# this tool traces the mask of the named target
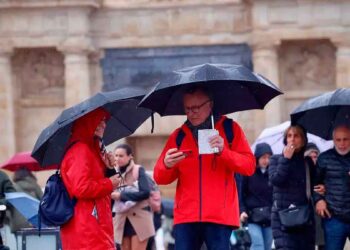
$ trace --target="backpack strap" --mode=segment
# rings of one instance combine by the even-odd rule
[[[136,164],[134,164],[132,171],[132,175],[135,180],[137,181],[139,178],[139,170],[141,166]]]
[[[228,118],[226,118],[223,122],[224,132],[228,143],[230,148],[231,148],[234,137],[234,134],[232,126],[234,121],[232,119]],[[176,145],[178,149],[179,149],[185,136],[185,133],[182,128],[180,128],[176,137]]]
[[[233,120],[229,118],[226,118],[223,122],[224,132],[228,143],[230,148],[231,148],[234,137],[234,134],[232,126],[233,124]]]
[[[180,128],[176,137],[176,145],[178,149],[179,149],[185,136],[185,133],[182,128]]]

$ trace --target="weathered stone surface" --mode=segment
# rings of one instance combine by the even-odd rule
[[[250,142],[267,126],[275,125],[289,118],[289,112],[301,102],[311,96],[333,88],[350,86],[350,14],[350,2],[342,0],[296,0],[282,1],[260,0],[120,0],[1,0],[0,5],[0,99],[1,135],[7,135],[0,140],[0,160],[4,160],[14,151],[31,149],[40,130],[65,106],[73,105],[101,89],[108,90],[130,83],[146,87],[156,82],[159,77],[173,69],[204,62],[243,62],[247,65],[254,64],[254,70],[264,75],[281,87],[285,94],[269,103],[263,111],[251,111],[238,113],[235,117],[245,130]],[[183,117],[165,118],[156,118],[156,134],[150,135],[150,121],[142,126],[136,133],[138,144],[136,154],[140,154],[146,144],[140,141],[144,140],[155,148],[152,157],[140,160],[151,167],[162,145],[160,137],[167,136],[172,129],[183,122]],[[253,55],[247,59],[246,52],[227,50],[241,44],[248,44]],[[35,56],[38,49],[44,51],[43,62]],[[16,53],[27,50],[20,56]],[[22,74],[19,65],[25,70]],[[15,51],[14,58],[10,55]]]

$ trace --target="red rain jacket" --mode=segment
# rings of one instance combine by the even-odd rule
[[[170,184],[177,179],[177,183],[174,210],[174,224],[193,222],[209,222],[237,227],[239,226],[239,209],[237,188],[233,174],[238,173],[244,175],[252,175],[255,170],[255,159],[244,134],[239,125],[234,121],[233,128],[234,139],[230,150],[224,131],[223,124],[225,117],[223,117],[216,123],[215,128],[224,139],[225,143],[223,151],[219,154],[215,154],[199,155],[197,144],[190,130],[185,124],[181,127],[185,134],[185,136],[181,144],[180,149],[191,149],[193,152],[191,156],[187,157],[170,169],[167,169],[164,164],[164,157],[167,150],[171,148],[176,148],[176,139],[179,129],[175,130],[170,136],[163,151],[158,160],[155,166],[154,173],[154,179],[159,184]]]
[[[105,166],[99,154],[99,148],[97,142],[93,140],[94,132],[101,119],[107,115],[102,109],[98,109],[79,119],[74,123],[70,142],[78,141],[67,152],[63,160],[61,167],[61,172],[64,183],[71,197],[75,197],[77,200],[74,211],[74,216],[69,222],[61,227],[61,234],[62,246],[64,250],[92,250],[110,250],[115,249],[111,211],[111,205],[110,195],[113,189],[112,183],[109,179],[104,177],[105,170]]]

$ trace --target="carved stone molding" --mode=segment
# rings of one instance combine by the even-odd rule
[[[335,87],[335,75],[336,71],[335,67],[336,63],[335,48],[329,40],[304,40],[299,41],[289,41],[283,42],[280,51],[280,71],[281,81],[285,90],[292,91],[308,90],[317,89],[328,90]]]
[[[89,54],[95,52],[96,50],[92,43],[91,39],[86,37],[70,37],[66,39],[59,45],[57,47],[58,50],[65,54]]]
[[[9,39],[6,39],[2,40],[1,38],[0,43],[0,57],[9,57],[13,54],[14,50],[13,45],[12,47],[13,42]]]
[[[7,0],[3,0],[1,1],[0,2],[0,9],[3,8],[33,7],[63,7],[68,6],[66,7],[83,6],[89,6],[94,7],[96,8],[101,6],[101,0]]]
[[[200,5],[202,6],[205,5],[209,5],[230,4],[242,4],[243,2],[247,2],[247,0],[189,0],[185,1],[181,0],[121,0],[117,1],[113,0],[105,0],[103,4],[103,7],[121,8],[155,8],[172,7]]]
[[[48,49],[20,49],[16,50],[12,60],[14,74],[16,81],[16,85],[19,87],[20,91],[19,95],[21,99],[30,99],[30,98],[37,99],[41,99],[42,96],[55,98],[53,97],[57,96],[61,98],[63,97],[64,83],[64,71],[63,58],[62,54],[53,49],[46,48]],[[24,102],[28,104],[28,101]]]

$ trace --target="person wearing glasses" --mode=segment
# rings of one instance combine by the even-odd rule
[[[113,236],[113,226],[111,210],[111,194],[115,188],[119,187],[120,179],[118,175],[114,175],[108,178],[105,177],[106,166],[113,166],[115,160],[110,157],[107,165],[105,162],[103,152],[101,152],[101,142],[106,126],[106,120],[110,117],[108,112],[102,108],[99,108],[79,118],[73,123],[72,130],[67,146],[67,150],[62,161],[60,172],[65,186],[70,196],[76,198],[76,203],[74,209],[74,216],[66,223],[60,227],[60,236],[62,244],[62,249],[96,249],[115,250],[115,246]]]
[[[215,128],[220,134],[211,137],[208,142],[212,148],[218,148],[217,153],[211,154],[199,154],[198,143],[198,130],[212,128],[211,121],[211,115],[215,102],[206,89],[199,87],[192,87],[185,90],[183,94],[183,105],[187,119],[183,125],[171,134],[154,168],[154,179],[159,184],[166,185],[177,181],[174,209],[174,225],[175,249],[188,250],[200,249],[204,242],[208,249],[230,249],[230,236],[233,228],[240,227],[237,187],[233,176],[235,172],[244,175],[252,175],[255,170],[255,160],[243,131],[235,121],[230,124],[234,137],[231,145],[227,140],[224,127],[225,116],[214,116]],[[179,136],[181,130],[184,135],[179,145]]]

